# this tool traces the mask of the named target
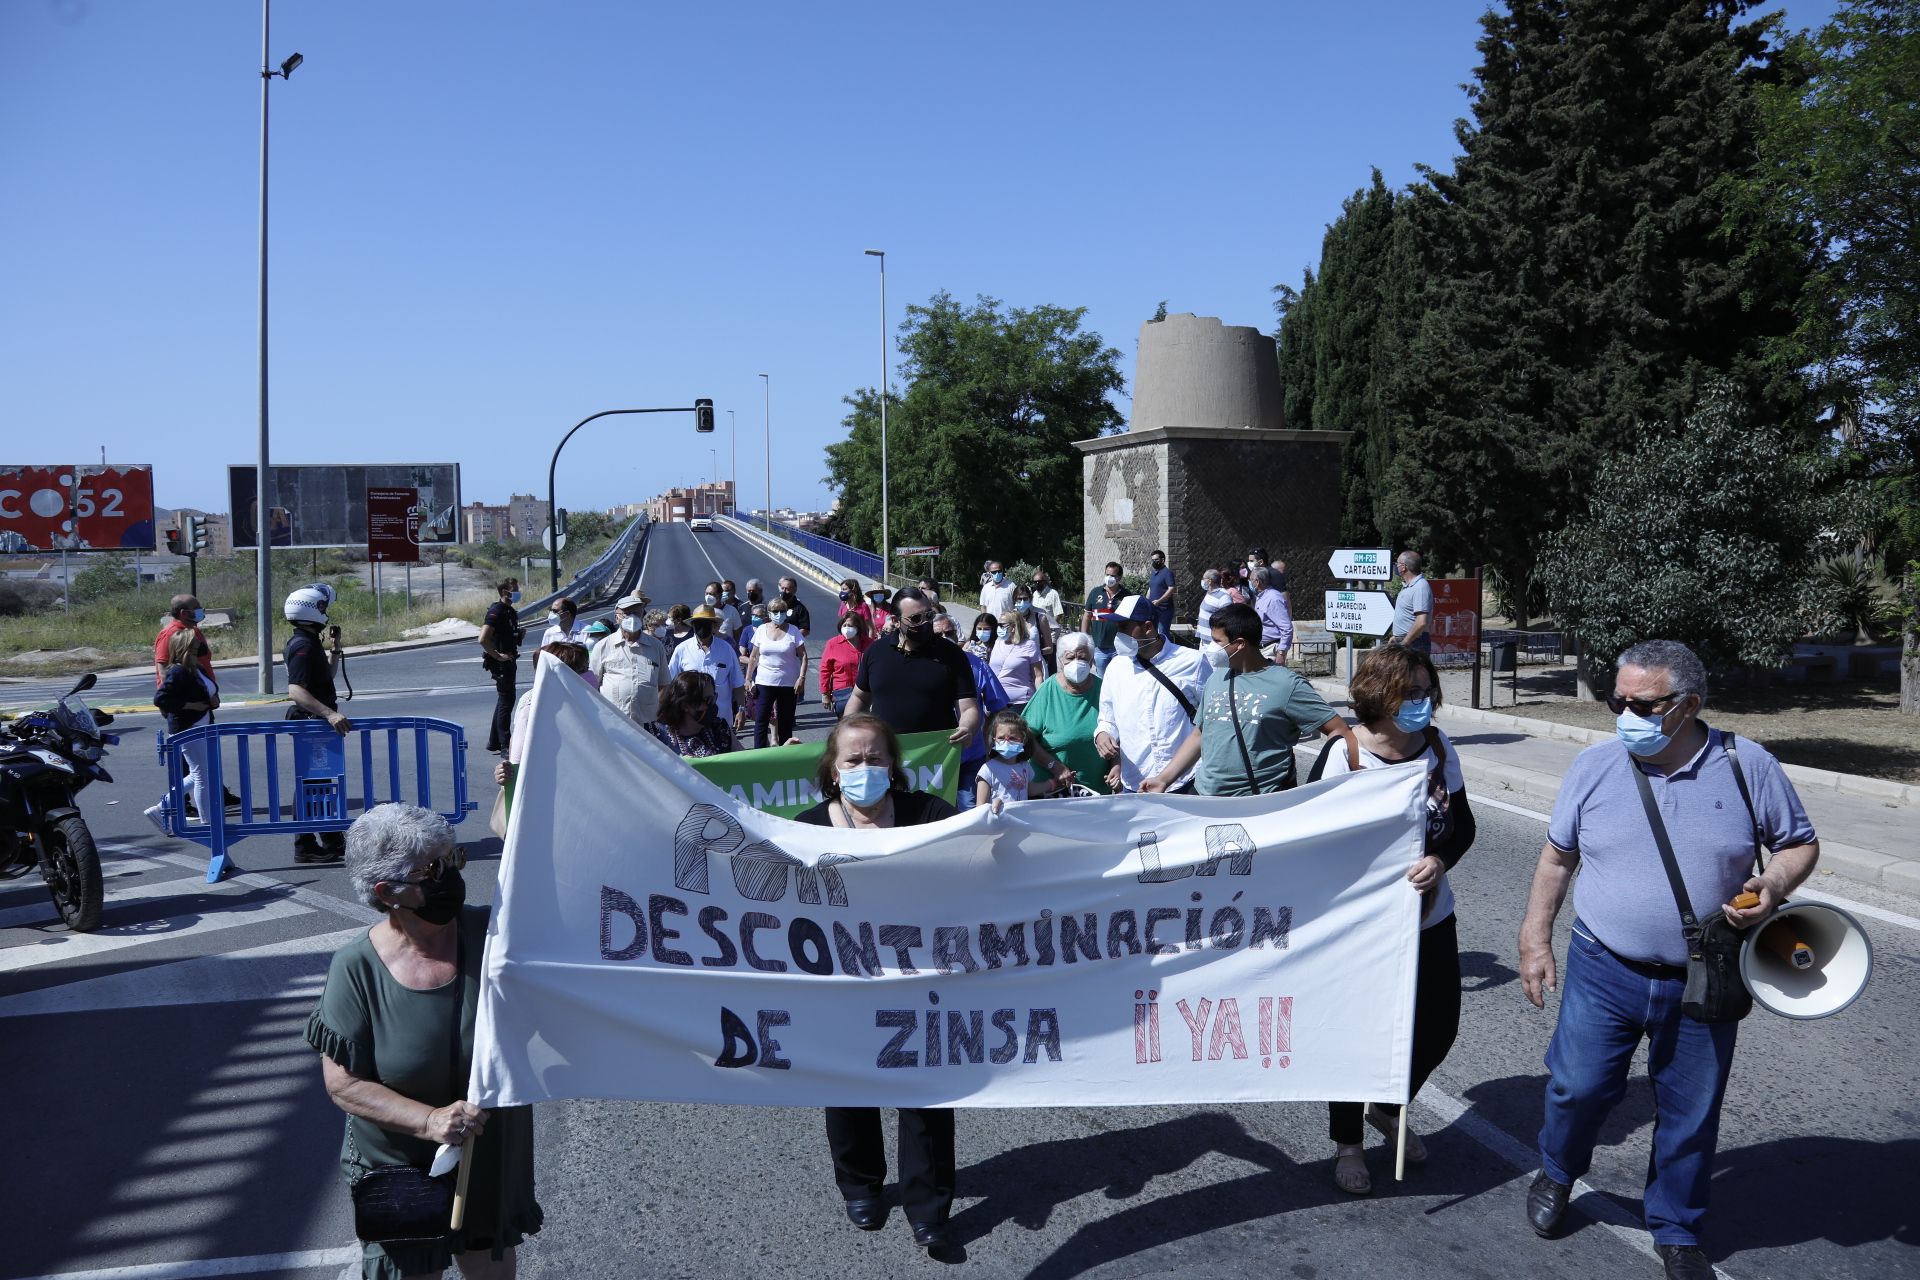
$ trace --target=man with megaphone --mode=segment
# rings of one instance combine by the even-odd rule
[[[1527,1193],[1527,1220],[1542,1237],[1558,1232],[1573,1182],[1587,1172],[1600,1125],[1624,1092],[1632,1056],[1645,1037],[1657,1112],[1644,1202],[1646,1223],[1670,1279],[1691,1280],[1714,1275],[1699,1245],[1739,1014],[1706,1014],[1688,980],[1689,957],[1702,954],[1699,938],[1716,910],[1736,929],[1760,924],[1811,873],[1819,854],[1816,835],[1793,787],[1772,754],[1747,739],[1711,728],[1699,719],[1706,695],[1706,672],[1699,658],[1680,642],[1653,640],[1620,654],[1610,708],[1617,715],[1618,739],[1585,749],[1571,766],[1559,790],[1518,940],[1525,996],[1544,1008],[1543,990],[1558,986],[1561,1010],[1545,1060],[1550,1073],[1540,1145],[1542,1168]],[[1578,867],[1579,876],[1564,982],[1559,982],[1552,947],[1553,923]],[[1775,852],[1758,875],[1753,872],[1762,842]]]

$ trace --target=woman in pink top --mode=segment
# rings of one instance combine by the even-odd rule
[[[1039,639],[1017,610],[1010,609],[999,615],[997,637],[988,657],[988,665],[999,680],[1014,710],[1018,711],[1030,700],[1039,684],[1046,676]]]

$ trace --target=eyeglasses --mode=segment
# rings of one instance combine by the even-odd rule
[[[1606,706],[1617,715],[1629,709],[1638,717],[1647,718],[1652,717],[1661,704],[1667,704],[1684,695],[1677,692],[1671,692],[1648,700],[1623,698],[1618,696],[1609,696],[1606,700]]]
[[[449,871],[457,871],[465,866],[466,856],[463,849],[457,848],[452,852],[434,859],[421,868],[422,878],[417,880],[402,880],[394,883],[417,886],[436,881]]]

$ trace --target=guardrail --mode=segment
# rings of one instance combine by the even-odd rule
[[[883,562],[878,555],[826,537],[801,530],[784,522],[763,516],[753,519],[731,517],[785,539],[852,571],[860,576],[878,580],[884,577]]]
[[[637,541],[644,539],[650,526],[646,517],[636,516],[600,557],[579,572],[562,588],[522,607],[519,613],[519,621],[526,622],[543,619],[550,604],[562,596],[593,599],[605,590],[614,573]]]
[[[466,742],[460,724],[419,717],[355,718],[345,737],[319,719],[199,725],[171,736],[157,732],[157,753],[171,784],[159,810],[168,835],[206,845],[211,853],[206,882],[216,882],[229,872],[228,848],[248,836],[345,831],[362,812],[384,802],[409,803],[433,809],[433,766],[443,746],[452,784],[451,806],[436,810],[450,823],[459,824],[477,804],[467,798]],[[194,820],[185,818],[184,753],[194,746],[202,749],[207,810]],[[230,816],[219,801],[231,782],[238,786],[238,815]],[[348,778],[358,775],[359,795],[349,795]],[[385,797],[380,796],[379,780],[387,782]]]

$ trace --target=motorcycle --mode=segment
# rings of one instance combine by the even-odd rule
[[[85,819],[74,801],[77,793],[95,780],[111,783],[113,778],[100,763],[107,747],[119,743],[118,735],[102,732],[113,716],[89,708],[79,696],[98,681],[90,672],[50,709],[29,713],[0,726],[0,880],[17,879],[37,867],[66,925],[75,932],[90,932],[99,926],[102,907],[102,876],[98,852]]]

